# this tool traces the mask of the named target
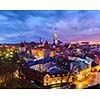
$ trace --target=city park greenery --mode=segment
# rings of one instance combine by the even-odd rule
[[[0,88],[3,89],[27,89],[25,88],[32,89],[37,87],[35,86],[30,83],[26,82],[26,81],[19,78],[20,74],[21,61],[18,56],[20,52],[19,53],[19,48],[17,47],[0,47]],[[16,75],[14,73],[17,71],[15,70],[19,71],[19,74],[16,78]]]
[[[1,83],[0,86],[1,89],[37,89],[37,87],[33,84],[30,83],[18,78],[13,78],[15,79],[10,79],[6,82],[6,86],[5,88],[4,83]]]
[[[17,79],[14,75],[14,73],[17,69],[19,72],[21,65],[21,60],[19,60],[18,55],[20,52],[19,53],[19,48],[17,47],[0,47],[0,88],[33,88],[35,87],[31,85],[26,83],[26,82],[22,80],[17,77]],[[70,77],[72,72],[70,72],[67,82],[68,83]],[[65,66],[64,64],[63,66]],[[20,72],[19,73],[20,75]]]
[[[1,47],[0,50],[0,83],[4,83],[5,88],[6,86],[6,84],[8,80],[12,78],[13,80],[14,76],[14,72],[19,69],[20,65],[19,67],[18,58],[17,56],[19,52],[18,48],[12,47],[14,48],[10,47]]]

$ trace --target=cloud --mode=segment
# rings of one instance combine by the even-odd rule
[[[6,40],[5,39],[0,37],[0,41]]]
[[[27,10],[22,11],[24,10],[2,10],[4,11],[0,11],[0,42],[2,39],[2,42],[14,42],[29,41],[38,41],[40,37],[45,41],[46,39],[52,42],[53,38],[54,29],[57,28],[58,34],[59,39],[66,42],[74,41],[83,40],[91,40],[91,39],[100,41],[99,40],[100,30],[100,11],[77,11],[79,10],[75,11],[69,10],[68,11],[64,10]]]
[[[7,21],[8,21],[8,17],[4,16],[5,15],[0,15],[0,22]]]

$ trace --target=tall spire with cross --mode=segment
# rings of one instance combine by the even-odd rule
[[[57,44],[58,41],[57,30],[55,27],[55,33],[54,31],[53,38],[55,39],[53,39],[55,44]]]

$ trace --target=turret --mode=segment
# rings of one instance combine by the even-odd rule
[[[50,46],[47,40],[44,45],[43,54],[44,58],[49,57],[50,57]]]
[[[20,45],[20,49],[19,47],[20,52],[26,52],[26,48],[25,43],[22,42]]]

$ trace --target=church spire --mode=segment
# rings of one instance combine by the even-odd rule
[[[57,44],[58,41],[57,30],[55,27],[55,33],[54,31],[53,38],[55,39],[53,39],[55,44]]]

